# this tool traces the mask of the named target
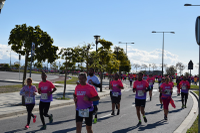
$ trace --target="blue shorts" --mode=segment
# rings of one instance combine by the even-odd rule
[[[99,100],[97,101],[93,101],[93,105],[98,105],[99,104]]]

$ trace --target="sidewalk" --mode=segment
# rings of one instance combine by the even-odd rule
[[[6,93],[0,94],[1,99],[0,102],[0,118],[8,117],[9,116],[21,114],[26,113],[26,107],[21,105],[22,98],[19,94],[19,92],[14,92],[12,93]],[[70,100],[57,100],[57,98],[59,98],[63,96],[64,85],[62,84],[53,84],[60,87],[57,87],[57,91],[54,93],[53,94],[53,100],[51,103],[51,108],[59,107],[60,106],[64,106],[72,104],[74,104],[73,97],[73,95],[76,85],[66,85],[66,92],[65,96],[66,98],[70,98]],[[108,80],[106,79],[107,80],[103,80],[103,87],[102,85],[103,90],[101,93],[99,87],[98,89],[98,93],[101,98],[110,94],[110,90],[108,88]],[[39,109],[39,107],[40,95],[36,95],[36,104],[34,108],[34,111],[38,111]],[[128,88],[128,87],[125,83],[123,87]],[[12,80],[12,81],[17,82],[17,80]],[[11,82],[11,80],[7,80],[9,81]],[[32,83],[36,83],[38,82],[34,82]]]

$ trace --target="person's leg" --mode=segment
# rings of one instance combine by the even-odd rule
[[[27,114],[27,125],[29,126],[31,118],[31,109],[30,104],[26,104]]]
[[[186,107],[188,97],[188,93],[185,93],[185,109]]]
[[[82,127],[82,122],[76,122],[76,133],[81,133]]]
[[[182,107],[183,109],[184,103],[184,93],[181,93],[181,95]]]
[[[141,121],[140,112],[140,106],[136,106],[136,109],[138,120]]]
[[[41,102],[40,100],[39,106],[40,116],[43,126],[45,126],[46,125],[44,119],[44,112],[43,114],[44,109],[45,105],[44,107],[44,102]]]
[[[75,117],[76,121],[76,133],[81,133],[82,127],[83,118],[81,117],[79,117],[79,113],[76,109],[76,119]]]
[[[90,111],[89,116],[88,118],[85,118],[86,127],[87,133],[93,133],[92,128],[93,112],[91,112]]]
[[[44,109],[44,115],[45,117],[49,117],[50,119],[50,115],[48,113],[50,105],[50,102],[47,102],[43,105],[45,106]]]
[[[151,102],[152,96],[152,90],[149,91],[150,100]]]

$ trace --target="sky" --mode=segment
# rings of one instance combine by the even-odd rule
[[[8,46],[8,41],[10,32],[16,25],[20,25],[25,23],[29,26],[34,26],[39,25],[42,30],[47,32],[52,37],[54,41],[53,45],[60,47],[75,47],[79,45],[82,46],[86,43],[94,43],[94,35],[99,35],[106,40],[111,42],[116,46],[121,46],[126,52],[126,44],[120,44],[117,42],[134,42],[134,45],[130,44],[127,45],[127,53],[132,65],[136,63],[140,64],[144,64],[148,65],[154,63],[158,66],[162,63],[162,55],[163,33],[152,33],[152,31],[174,31],[176,34],[164,33],[164,63],[169,66],[174,65],[178,62],[182,62],[187,68],[183,71],[188,73],[187,65],[191,59],[194,64],[194,69],[192,70],[192,74],[197,74],[199,69],[195,67],[199,61],[199,47],[196,42],[195,35],[195,22],[197,17],[200,13],[200,7],[196,6],[186,7],[183,5],[187,3],[200,5],[200,1],[196,0],[169,0],[165,1],[157,0],[104,0],[98,1],[84,0],[61,0],[57,1],[49,0],[36,0],[32,1],[26,0],[6,0],[5,4],[0,15],[0,63],[10,63],[10,46]],[[11,51],[11,60],[12,64],[18,60],[18,55],[13,51]],[[21,64],[24,64],[24,57],[22,57]],[[136,71],[133,67],[131,71]],[[161,70],[159,66],[157,70]]]

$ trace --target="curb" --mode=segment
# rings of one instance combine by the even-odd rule
[[[4,114],[0,115],[0,119],[3,118],[10,117],[11,116],[20,115],[28,112],[26,110],[22,110],[22,111],[13,112],[13,113]],[[71,101],[64,103],[57,104],[53,105],[50,106],[50,110],[51,109],[59,107],[64,107],[65,106],[74,104],[74,102],[71,98]],[[110,95],[110,91],[109,93],[101,95],[100,97],[99,95],[100,98]],[[39,112],[39,107],[37,107],[32,110],[35,111]]]
[[[192,125],[196,119],[198,115],[198,99],[199,99],[198,95],[191,90],[190,89],[190,93],[189,93],[193,100],[193,106],[188,115],[178,128],[173,132],[176,133],[186,133],[187,131]]]

